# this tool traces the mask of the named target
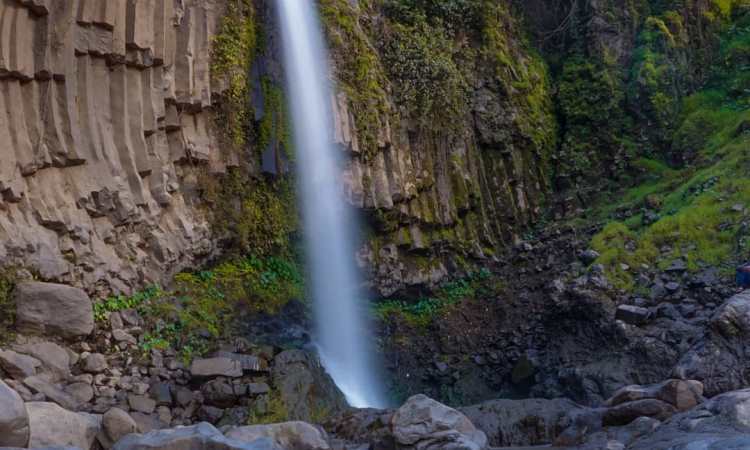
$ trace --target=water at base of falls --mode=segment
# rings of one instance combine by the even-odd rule
[[[356,231],[339,183],[341,151],[334,146],[332,138],[331,96],[327,74],[328,57],[323,41],[314,0],[276,0],[280,21],[289,98],[292,115],[300,187],[299,191],[305,228],[310,279],[315,313],[317,344],[322,362],[351,405],[357,407],[382,407],[386,404],[372,355],[370,327],[365,319],[364,301],[358,292],[358,275],[354,259],[353,239]]]

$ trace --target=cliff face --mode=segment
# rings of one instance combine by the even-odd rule
[[[539,217],[548,187],[547,170],[556,135],[545,63],[527,47],[522,30],[505,5],[480,1],[462,11],[432,10],[418,2],[360,2],[356,7],[346,0],[322,0],[321,7],[331,48],[339,94],[333,101],[336,119],[335,139],[351,157],[345,172],[345,187],[351,204],[363,209],[371,233],[358,255],[361,264],[369,271],[369,280],[386,297],[401,289],[421,285],[434,286],[453,271],[469,270],[474,262],[495,258],[517,240],[522,230]]]
[[[195,193],[198,173],[208,169],[222,171],[231,158],[220,156],[213,121],[215,97],[225,88],[225,83],[211,78],[209,62],[213,36],[225,7],[224,1],[120,0],[0,0],[0,249],[0,261],[34,270],[41,278],[125,291],[130,285],[162,280],[177,270],[210,254],[215,249],[207,222],[197,205]]]

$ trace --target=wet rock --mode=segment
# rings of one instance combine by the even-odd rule
[[[85,450],[90,449],[101,427],[101,419],[89,414],[70,412],[53,403],[37,402],[30,402],[25,405],[29,414],[30,432],[29,448],[36,448],[55,446],[70,446]]]
[[[0,382],[0,447],[26,447],[29,439],[29,418],[23,401],[17,393],[1,380]]]
[[[223,376],[232,378],[241,377],[243,374],[242,366],[239,361],[224,357],[217,357],[219,358],[201,359],[194,359],[191,365],[190,371],[193,377],[208,377]]]
[[[651,315],[649,310],[646,308],[629,305],[621,305],[617,307],[615,318],[629,324],[636,325],[642,325],[648,322]]]
[[[461,450],[481,450],[487,448],[487,436],[476,428],[466,416],[458,411],[441,404],[423,395],[416,395],[407,400],[405,404],[394,413],[392,420],[393,435],[397,443],[407,448],[416,448],[428,450],[448,449]]]
[[[304,422],[297,421],[266,425],[258,425],[241,427],[232,429],[226,433],[226,437],[232,439],[247,442],[252,442],[262,438],[267,438],[280,447],[301,450],[328,450],[331,448],[324,433],[314,426]]]
[[[92,303],[88,295],[81,289],[58,284],[37,282],[24,282],[18,284],[14,290],[13,296],[16,306],[16,328],[23,333],[39,333],[62,337],[67,339],[89,335],[93,331],[94,323]]]
[[[245,442],[227,438],[211,425],[206,423],[201,423],[197,425],[175,429],[154,431],[143,435],[133,434],[127,436],[121,440],[114,446],[114,450],[141,450],[145,449],[158,450],[193,449],[234,450],[283,450],[266,438],[257,439],[251,442]]]

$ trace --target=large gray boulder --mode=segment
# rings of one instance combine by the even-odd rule
[[[487,448],[488,443],[486,435],[475,427],[465,415],[458,411],[420,394],[409,398],[405,404],[394,413],[391,424],[395,440],[401,447],[423,450],[482,450]]]
[[[43,402],[30,402],[25,405],[29,415],[30,431],[29,448],[37,448],[55,446],[69,446],[87,450],[91,448],[101,428],[101,417],[89,414],[68,411],[53,403]]]
[[[226,433],[226,437],[247,442],[251,442],[261,438],[268,438],[280,447],[298,450],[329,450],[330,446],[326,438],[325,433],[314,426],[305,422],[297,421],[266,425],[257,425],[234,428]]]
[[[53,375],[55,380],[62,379],[66,379],[71,376],[70,365],[70,356],[67,350],[59,345],[52,342],[44,341],[31,342],[14,346],[14,350],[20,353],[31,356],[40,361],[46,371]]]
[[[0,380],[0,447],[25,447],[29,439],[29,418],[23,401],[19,395],[5,383]]]
[[[651,433],[637,440],[627,448],[634,450],[739,450],[750,449],[750,389],[725,393],[713,398],[691,410],[675,415]]]
[[[285,450],[276,445],[268,438],[262,438],[249,442],[226,438],[213,426],[205,422],[193,426],[164,430],[153,431],[146,434],[130,434],[115,444],[113,450],[201,450],[205,449],[216,450]]]
[[[480,404],[459,409],[475,426],[486,434],[491,446],[504,446],[539,445],[551,443],[563,430],[567,426],[566,419],[569,413],[581,407],[568,399],[531,399],[517,400],[501,399],[485,402]],[[533,422],[533,426],[528,425]]]
[[[17,321],[16,326],[21,333],[38,333],[57,336],[67,339],[89,335],[93,331],[94,321],[92,303],[86,292],[80,289],[60,284],[36,282],[22,282],[15,287],[13,295],[16,306]]]

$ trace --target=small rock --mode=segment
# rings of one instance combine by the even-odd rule
[[[687,269],[687,265],[684,259],[675,259],[666,270],[668,272],[685,272]]]
[[[589,265],[595,262],[600,256],[599,252],[596,251],[592,249],[588,249],[584,251],[579,255],[580,260],[584,263],[584,264]]]
[[[194,359],[191,365],[191,374],[195,377],[206,377],[223,376],[232,378],[241,377],[243,374],[242,366],[240,362],[226,357],[216,357],[218,358],[202,359]]]
[[[64,388],[64,391],[75,399],[79,405],[88,403],[93,399],[94,395],[94,390],[90,384],[82,383],[74,383],[69,385]]]
[[[680,284],[676,282],[670,282],[665,285],[666,290],[671,293],[677,292],[680,288]]]
[[[162,406],[172,406],[172,396],[170,386],[168,383],[160,382],[152,385],[149,391],[152,398],[156,400],[157,405]]]
[[[130,344],[135,345],[138,343],[135,337],[121,329],[117,329],[112,331],[112,336],[117,342]]]
[[[198,415],[199,419],[213,424],[218,422],[222,417],[224,413],[223,409],[218,408],[206,405],[204,405],[198,410]]]
[[[128,404],[132,410],[146,414],[150,414],[153,413],[156,407],[156,403],[154,400],[144,396],[132,394],[128,395]]]
[[[650,311],[646,308],[630,305],[620,305],[617,309],[615,318],[629,324],[636,325],[642,325],[648,322],[650,315]]]
[[[248,394],[252,396],[256,396],[266,394],[270,392],[270,387],[265,383],[249,383],[247,386]]]
[[[90,373],[98,373],[102,372],[107,369],[108,366],[106,358],[103,354],[94,353],[87,355],[84,359],[84,366],[83,371]]]

